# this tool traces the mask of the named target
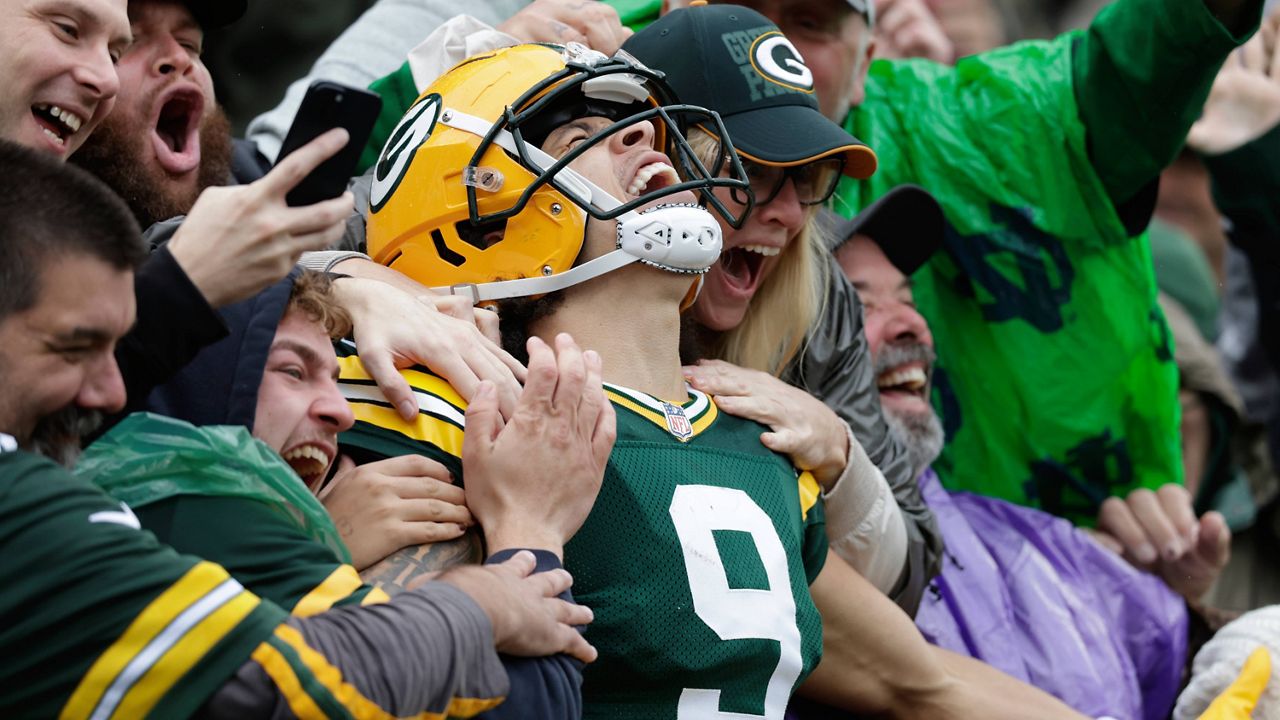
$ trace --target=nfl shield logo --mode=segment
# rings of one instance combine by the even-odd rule
[[[688,440],[692,435],[692,427],[682,408],[669,403],[664,402],[663,405],[668,429],[672,435],[683,442]]]

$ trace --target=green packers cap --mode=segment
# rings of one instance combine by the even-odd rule
[[[622,48],[652,69],[662,71],[680,102],[705,107],[720,114],[734,147],[747,159],[766,165],[793,166],[836,155],[845,156],[844,174],[859,179],[871,176],[877,165],[875,152],[820,113],[814,93],[813,75],[793,45],[766,17],[746,7],[720,4],[693,6],[672,11],[626,41]]]
[[[832,214],[824,215],[823,219],[837,248],[857,234],[865,235],[875,242],[894,266],[904,274],[909,276],[922,266],[942,246],[946,229],[945,219],[939,204],[929,192],[916,185],[906,184],[895,187],[868,206],[852,219],[844,219]]]
[[[244,15],[247,9],[248,0],[184,0],[184,3],[203,30],[208,31],[226,26],[234,22]]]

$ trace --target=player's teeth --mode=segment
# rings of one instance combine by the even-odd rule
[[[50,130],[46,128],[42,128],[44,133],[55,141],[60,145],[64,144],[65,142],[62,138]]]
[[[776,256],[780,253],[781,249],[776,247],[761,245],[744,245],[741,249],[752,252],[768,257]]]
[[[657,162],[640,168],[636,174],[627,189],[628,194],[635,196],[640,195],[644,190],[646,186],[653,177],[658,174],[668,174],[674,180],[678,178],[675,174],[675,170],[665,163]]]

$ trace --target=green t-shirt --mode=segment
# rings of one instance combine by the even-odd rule
[[[599,496],[584,525],[565,548],[565,567],[574,575],[574,599],[593,609],[595,619],[586,634],[601,656],[584,670],[584,718],[675,718],[679,704],[702,716],[717,709],[780,718],[787,700],[821,656],[821,621],[807,589],[827,558],[825,523],[817,483],[760,443],[761,425],[720,413],[707,396],[691,390],[689,401],[677,409],[636,391],[609,388],[618,414],[618,435]],[[414,423],[405,423],[371,383],[355,355],[340,358],[340,385],[357,418],[355,428],[339,437],[344,452],[370,459],[413,451],[443,462],[460,480],[465,404],[442,379],[419,367],[402,371],[418,400],[420,412]]]
[[[218,565],[175,553],[142,529],[130,509],[45,459],[20,451],[0,452],[0,594],[0,651],[5,659],[0,675],[0,707],[30,717],[101,718],[188,717],[239,668],[285,618],[285,611],[252,595]],[[7,436],[0,436],[0,450],[9,445]]]

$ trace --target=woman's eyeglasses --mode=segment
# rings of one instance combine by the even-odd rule
[[[743,158],[742,164],[758,207],[766,205],[777,197],[788,178],[793,182],[799,203],[806,206],[824,203],[834,192],[842,174],[845,161],[843,156],[833,156],[801,165],[786,167],[759,164]],[[735,199],[742,203],[742,198]]]

